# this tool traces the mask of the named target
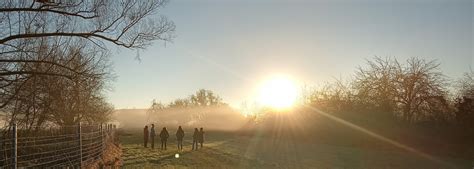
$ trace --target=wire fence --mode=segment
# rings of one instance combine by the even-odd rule
[[[0,137],[0,168],[14,168],[21,167],[34,168],[55,167],[60,168],[71,167],[75,168],[84,166],[95,162],[100,159],[106,147],[106,143],[115,139],[115,126],[110,124],[96,125],[79,125],[72,126],[64,126],[30,131],[17,129],[15,125],[9,131],[4,131],[4,135]]]

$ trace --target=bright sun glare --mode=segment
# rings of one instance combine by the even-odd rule
[[[263,83],[259,91],[258,102],[263,105],[278,109],[283,109],[291,107],[295,103],[297,96],[297,86],[293,81],[288,78],[284,77],[275,77]]]

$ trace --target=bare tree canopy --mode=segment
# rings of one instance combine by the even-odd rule
[[[7,113],[9,122],[15,120],[27,127],[43,125],[47,122],[62,125],[72,124],[81,121],[105,121],[112,107],[106,102],[102,93],[111,74],[110,66],[108,60],[110,55],[107,44],[132,49],[143,49],[156,41],[172,41],[175,25],[165,17],[158,14],[159,10],[169,1],[165,0],[20,0],[6,0],[0,2],[0,57],[0,113]]]
[[[446,81],[443,74],[439,70],[439,64],[435,61],[428,61],[414,57],[407,60],[404,65],[397,60],[392,58],[387,58],[375,57],[373,61],[368,61],[368,67],[361,67],[356,73],[355,87],[358,92],[359,98],[371,102],[374,106],[379,107],[381,111],[390,113],[397,112],[404,120],[409,121],[419,120],[428,116],[439,110],[433,110],[434,105],[441,105],[435,103],[445,103],[446,90],[444,87]]]
[[[458,94],[457,92],[458,97],[466,97],[472,99],[474,99],[474,71],[471,70],[470,72],[466,72],[462,78],[458,80],[457,85],[458,90],[459,88]]]
[[[187,98],[181,98],[170,102],[167,106],[169,108],[178,108],[193,107],[197,107],[202,106],[200,107],[213,106],[225,105],[227,104],[223,102],[221,97],[213,92],[212,90],[200,89],[199,90],[195,92],[197,93],[191,95]],[[153,100],[152,107],[155,105],[159,105],[159,109],[162,109],[166,107],[160,103],[156,104]]]
[[[103,42],[110,42],[114,44],[128,48],[143,48],[147,46],[152,42],[156,40],[170,41],[173,36],[173,32],[175,28],[174,24],[163,16],[158,16],[154,18],[149,17],[156,15],[158,10],[166,4],[168,0],[148,0],[146,1],[138,0],[47,0],[43,1],[33,0],[5,0],[0,3],[0,29],[3,30],[0,34],[1,53],[12,52],[19,50],[23,40],[35,38],[56,37],[62,37],[86,39],[104,48]]]
[[[195,94],[190,96],[190,102],[192,106],[213,106],[223,104],[222,101],[222,100],[218,95],[214,94],[214,92],[210,90],[200,89]]]
[[[108,87],[107,83],[111,77],[111,73],[108,58],[108,53],[100,49],[88,48],[86,44],[76,43],[76,46],[71,46],[65,49],[55,48],[52,50],[45,46],[44,51],[53,52],[49,55],[42,55],[41,51],[34,57],[40,61],[57,63],[68,67],[69,72],[65,71],[60,67],[51,66],[50,64],[41,64],[41,62],[23,62],[15,65],[20,70],[32,72],[47,72],[51,74],[60,74],[65,76],[52,76],[48,74],[29,74],[17,75],[18,79],[12,80],[11,84],[2,88],[5,92],[0,94],[2,101],[2,111],[8,112],[10,122],[14,120],[23,127],[30,129],[47,124],[70,125],[77,123],[79,121],[97,121],[105,122],[109,113],[112,111],[112,107],[104,100],[103,91]],[[8,81],[0,81],[2,84]]]

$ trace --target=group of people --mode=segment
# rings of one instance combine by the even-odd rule
[[[155,133],[155,128],[154,124],[151,124],[151,126],[150,131],[147,124],[144,128],[144,147],[147,147],[149,139],[151,142],[151,148],[154,149],[154,142],[156,134]],[[193,135],[193,139],[192,150],[197,150],[199,146],[198,147],[199,143],[201,148],[203,147],[204,137],[204,133],[203,128],[199,128],[201,129],[199,131],[197,127],[196,129],[195,127]],[[167,141],[169,137],[169,131],[168,133],[166,126],[165,128],[164,126],[159,135],[161,142],[161,149],[166,151],[167,147]],[[183,140],[185,135],[184,131],[180,125],[176,133],[177,144],[178,150],[182,150],[183,148]]]

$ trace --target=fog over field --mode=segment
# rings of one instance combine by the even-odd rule
[[[241,128],[248,120],[241,114],[237,111],[227,106],[217,106],[213,107],[204,107],[182,108],[168,108],[156,111],[157,112],[149,112],[148,109],[120,109],[115,111],[113,117],[119,124],[120,127],[129,129],[142,128],[146,125],[149,125],[153,123],[158,127],[176,128],[181,125],[185,128],[198,128],[202,127],[206,129],[215,130],[236,130]]]

